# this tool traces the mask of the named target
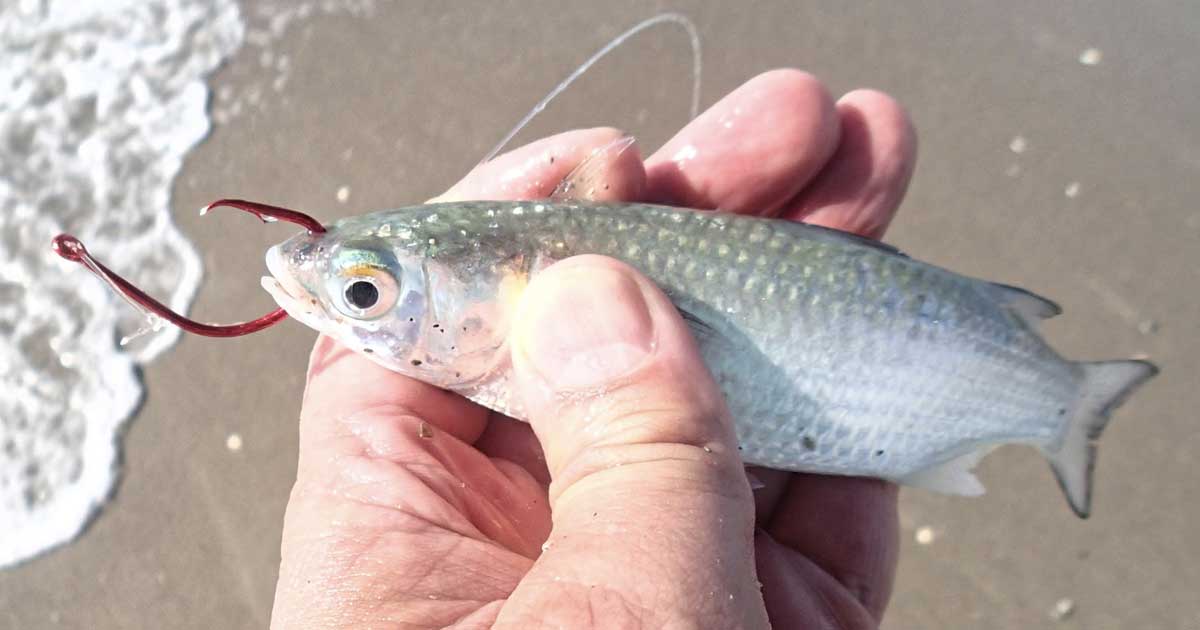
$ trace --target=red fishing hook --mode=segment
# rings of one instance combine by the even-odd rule
[[[126,280],[95,259],[78,239],[68,234],[61,234],[52,239],[52,247],[57,254],[66,259],[80,264],[99,277],[130,302],[166,320],[188,332],[211,337],[231,337],[249,334],[276,324],[288,315],[281,307],[252,321],[228,325],[219,325],[200,323],[175,312]],[[236,208],[253,214],[264,222],[286,221],[302,226],[311,234],[321,234],[327,230],[313,217],[297,211],[244,200],[223,199],[210,204],[201,210],[201,216],[216,207],[226,206]]]

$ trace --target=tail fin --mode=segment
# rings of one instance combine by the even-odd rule
[[[1079,396],[1070,412],[1065,438],[1056,452],[1046,451],[1047,457],[1073,511],[1081,518],[1089,517],[1092,495],[1092,479],[1097,449],[1097,441],[1108,422],[1111,412],[1121,405],[1133,391],[1157,374],[1159,370],[1153,363],[1137,360],[1121,360],[1077,364],[1082,368],[1083,378]]]

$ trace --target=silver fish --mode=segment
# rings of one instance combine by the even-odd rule
[[[1158,370],[1146,361],[1073,362],[1062,359],[1036,333],[1037,320],[1059,314],[1057,305],[1019,288],[968,278],[913,259],[887,245],[833,230],[786,221],[647,205],[520,202],[466,202],[416,206],[344,219],[321,234],[301,234],[269,250],[264,286],[288,314],[393,370],[433,384],[520,419],[524,413],[507,389],[510,367],[506,342],[515,304],[528,279],[555,261],[585,252],[615,257],[638,268],[666,292],[688,323],[733,413],[744,462],[785,470],[875,477],[954,494],[977,495],[984,489],[970,470],[990,449],[1006,443],[1032,444],[1049,460],[1073,510],[1081,517],[1089,515],[1096,442],[1113,409]]]

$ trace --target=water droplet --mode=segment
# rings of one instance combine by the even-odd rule
[[[1009,143],[1009,147],[1012,152],[1018,154],[1024,153],[1028,148],[1028,140],[1022,136],[1018,135],[1013,138]]]
[[[914,536],[915,541],[920,545],[926,546],[932,544],[936,538],[936,534],[933,528],[929,526],[921,526],[915,531]]]
[[[348,201],[350,194],[350,188],[347,186],[341,186],[336,192],[336,198],[339,203],[345,203]]]
[[[672,161],[679,163],[694,159],[698,154],[698,150],[694,145],[688,144],[683,147],[672,157]]]
[[[1079,182],[1071,182],[1065,187],[1064,192],[1065,196],[1069,198],[1075,198],[1080,194],[1081,190],[1081,186]]]
[[[230,433],[226,439],[226,448],[232,452],[239,452],[243,447],[243,438],[237,433]]]

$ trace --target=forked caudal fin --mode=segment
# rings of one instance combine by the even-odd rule
[[[1109,421],[1111,412],[1121,405],[1136,389],[1158,373],[1158,369],[1153,363],[1137,360],[1119,360],[1105,362],[1079,363],[1083,376],[1079,396],[1070,412],[1065,435],[1057,451],[1043,449],[1073,511],[1081,518],[1087,518],[1090,514],[1092,494],[1092,480],[1099,437]]]

